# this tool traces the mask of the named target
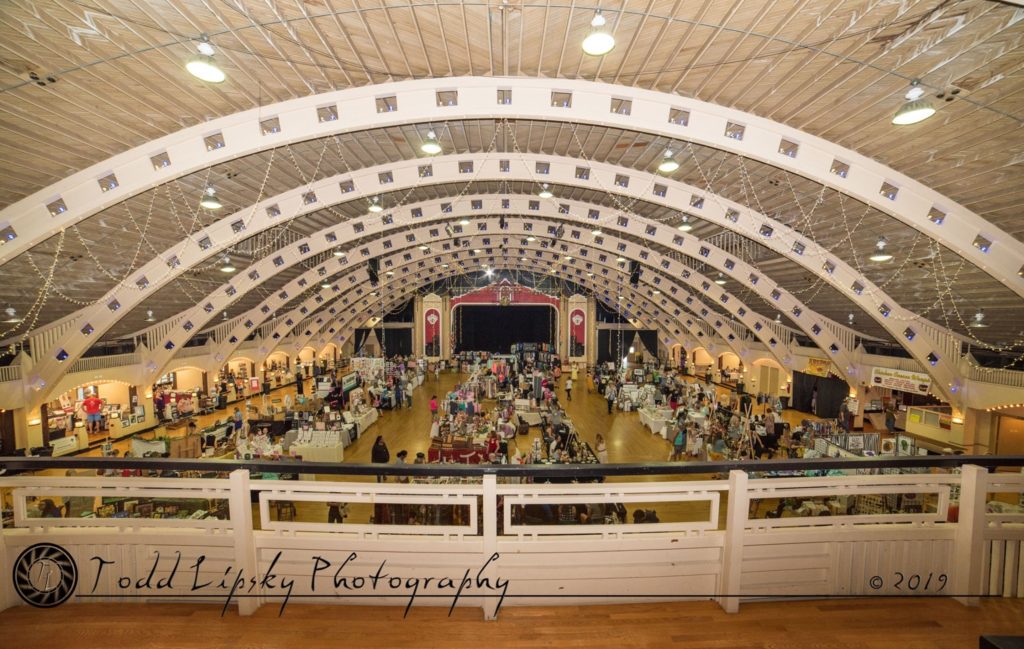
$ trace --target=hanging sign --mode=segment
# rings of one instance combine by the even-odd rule
[[[829,368],[832,362],[827,359],[813,358],[809,358],[807,366],[804,371],[808,374],[823,377],[827,377],[829,373]]]
[[[581,309],[575,309],[571,311],[569,321],[569,356],[574,357],[581,357],[585,355],[586,335],[586,317],[585,312]]]
[[[929,391],[931,383],[931,377],[922,373],[885,368],[873,367],[871,375],[871,385],[875,387],[881,387],[911,393],[926,395]]]
[[[438,309],[434,308],[430,308],[425,311],[424,320],[424,335],[425,355],[429,357],[439,357],[441,354],[441,315]]]

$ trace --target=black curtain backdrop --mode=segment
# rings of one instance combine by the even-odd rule
[[[645,357],[644,361],[652,361],[657,360],[658,348],[658,336],[656,330],[639,330],[639,336],[640,340],[646,348],[653,358],[649,358]]]
[[[545,306],[518,306],[464,305],[456,308],[454,316],[454,325],[461,328],[461,332],[456,331],[456,351],[487,351],[497,353],[508,354],[513,344],[520,343],[554,343],[556,317],[553,308]]]
[[[619,362],[621,359],[621,355],[625,355],[631,340],[632,332],[623,331],[622,345],[623,349],[620,350],[619,343],[619,331],[615,330],[602,329],[598,329],[597,334],[597,363],[614,362]],[[621,350],[622,354],[618,354]]]
[[[838,416],[841,403],[849,395],[849,385],[843,380],[833,377],[822,377],[797,371],[793,371],[793,399],[791,407],[803,412],[811,412],[812,394],[817,388],[816,408],[813,414],[823,418],[831,419]]]
[[[370,330],[366,328],[357,328],[354,333],[354,347],[355,355],[359,357],[361,348],[369,336]]]
[[[413,338],[413,330],[409,328],[401,329],[383,329],[383,341],[386,354],[389,358],[396,355],[400,355],[407,356],[412,354]],[[381,336],[381,329],[377,329],[378,336]]]
[[[412,323],[414,320],[414,301],[411,299],[393,313],[385,315],[384,320],[386,322],[393,322]]]

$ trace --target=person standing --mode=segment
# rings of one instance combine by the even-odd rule
[[[896,413],[893,406],[890,404],[885,407],[885,424],[887,431],[890,435],[894,434],[896,425]]]
[[[565,388],[567,397],[567,401],[571,401],[571,396],[573,385],[573,378],[568,378],[566,382]]]
[[[429,405],[430,410],[432,418],[436,417],[438,412],[438,405],[437,396],[433,395],[430,400]]]
[[[613,405],[615,401],[616,395],[616,389],[613,383],[609,383],[605,391],[605,395],[607,402],[608,414],[613,414]]]
[[[328,523],[343,523],[348,514],[349,507],[347,503],[329,502],[328,505]]]
[[[239,408],[236,406],[234,410],[233,417],[233,422],[234,430],[236,434],[242,429],[243,423],[243,415]]]
[[[407,451],[403,449],[397,453],[396,457],[395,466],[404,466],[407,464],[406,459],[408,455]],[[409,483],[409,476],[398,476],[397,481],[401,483]]]
[[[390,453],[382,436],[378,435],[372,448],[371,453],[371,462],[377,464],[387,464],[390,460]],[[380,483],[385,481],[385,476],[381,475],[377,475],[377,482]]]
[[[101,429],[103,401],[97,397],[95,393],[91,393],[82,403],[82,408],[86,414],[87,424],[87,433],[92,434],[99,433]]]
[[[604,464],[608,464],[608,455],[607,446],[604,438],[599,432],[596,437],[595,452],[599,463]]]

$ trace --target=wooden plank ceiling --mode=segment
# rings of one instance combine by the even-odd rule
[[[987,0],[842,0],[543,2],[452,2],[403,0],[11,0],[0,5],[0,202],[3,207],[81,168],[178,129],[256,106],[335,89],[403,79],[468,75],[504,75],[581,78],[671,92],[745,110],[821,136],[892,166],[961,203],[1024,240],[1024,10]],[[691,147],[674,177],[701,186],[710,172],[716,192],[776,216],[831,249],[924,318],[989,342],[1006,343],[1023,337],[1019,298],[973,266],[886,215],[775,168],[702,147]],[[36,325],[59,319],[99,296],[163,248],[208,223],[209,215],[196,212],[194,196],[212,179],[227,208],[249,204],[257,197],[272,154],[267,152],[204,171],[143,193],[68,230],[60,249],[54,293],[46,298]],[[670,141],[612,129],[526,122],[507,124],[484,120],[444,124],[445,151],[516,151],[577,156],[650,171]],[[302,143],[276,151],[265,194],[283,191],[314,179],[417,155],[423,127],[377,129],[345,138]],[[884,335],[843,296],[761,247],[747,244],[745,254],[813,308],[871,335]],[[188,306],[223,281],[214,261],[163,289],[109,334],[115,337],[144,327],[146,309],[160,319]],[[36,300],[41,274],[53,264],[58,242],[51,239],[4,266],[0,303],[26,313]],[[889,123],[911,78],[920,78],[939,114],[917,126],[895,128]],[[182,69],[200,34],[207,34],[229,79],[218,86],[202,84]],[[618,39],[616,48],[604,58],[586,57],[578,46],[599,5]],[[287,231],[302,234],[362,213],[363,205],[349,204],[299,219]],[[864,260],[882,232],[901,256],[892,264],[873,266]],[[277,247],[271,237],[240,245],[232,257],[241,266]],[[460,193],[463,187],[434,186],[383,200],[406,203]],[[254,304],[300,271],[287,272],[232,307],[231,315]],[[674,224],[680,214],[642,203],[636,212]],[[589,190],[562,190],[563,196],[612,205],[608,197]],[[963,326],[983,307],[991,327],[977,331]],[[768,316],[775,312],[741,287],[730,287]],[[736,244],[709,224],[698,224],[697,234]],[[478,190],[496,194],[509,188],[482,183]]]

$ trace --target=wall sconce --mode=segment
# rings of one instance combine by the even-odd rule
[[[30,419],[28,423],[32,426],[40,425],[41,423],[41,419],[39,418],[33,418],[35,419]]]

